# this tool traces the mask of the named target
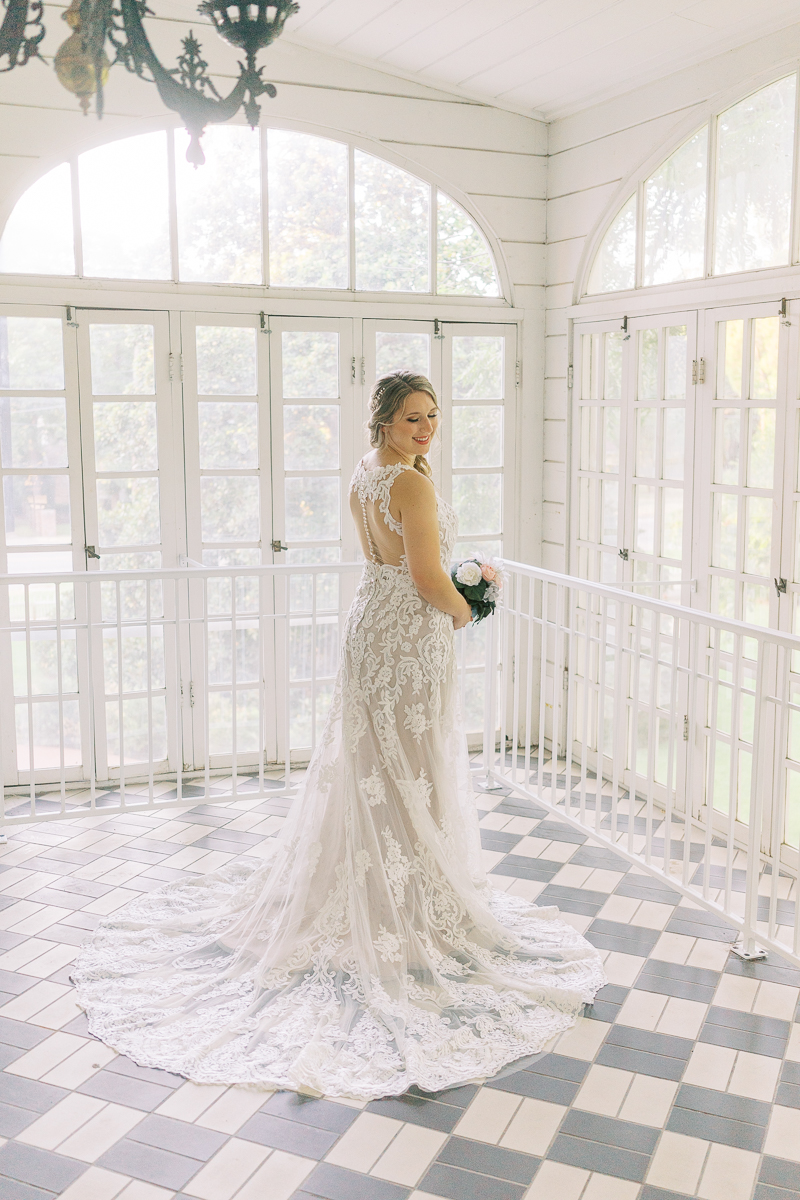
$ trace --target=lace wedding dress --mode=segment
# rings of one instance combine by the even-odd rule
[[[346,623],[342,656],[330,716],[307,773],[303,797],[296,801],[268,862],[235,865],[143,895],[102,923],[80,956],[72,977],[94,1034],[141,1065],[162,1068],[204,1083],[241,1083],[366,1099],[405,1092],[412,1084],[430,1092],[490,1076],[510,1062],[539,1052],[553,1036],[569,1027],[605,980],[597,951],[552,909],[489,888],[479,860],[479,833],[464,741],[457,714],[456,671],[452,618],[421,600],[403,558],[397,567],[368,560]],[[351,485],[361,502],[373,558],[379,559],[366,518],[366,505],[395,532],[402,532],[390,512],[390,490],[403,465],[369,469],[360,463]],[[442,561],[448,567],[456,535],[456,514],[440,497],[438,504]]]

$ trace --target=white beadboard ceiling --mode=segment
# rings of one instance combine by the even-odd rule
[[[300,12],[287,23],[284,38],[455,93],[547,119],[558,118],[743,44],[800,20],[799,0],[666,0],[300,0]]]

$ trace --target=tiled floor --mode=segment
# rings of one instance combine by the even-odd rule
[[[427,1200],[430,1196],[462,1200],[800,1200],[800,971],[774,958],[748,966],[728,954],[733,930],[526,800],[480,795],[486,862],[498,887],[553,904],[604,953],[609,982],[586,1015],[535,1064],[484,1085],[462,1087],[431,1097],[415,1094],[368,1103],[302,1099],[294,1094],[196,1085],[160,1071],[142,1069],[90,1038],[69,986],[69,967],[87,930],[139,892],[184,875],[209,872],[240,854],[258,856],[281,823],[288,800],[241,799],[230,805],[88,817],[13,831],[0,862],[0,1200],[312,1200]]]

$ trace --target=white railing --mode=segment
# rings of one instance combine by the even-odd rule
[[[489,791],[508,787],[662,880],[675,892],[739,929],[745,954],[761,945],[800,963],[800,923],[795,902],[800,831],[800,639],[517,563],[507,563],[504,602],[496,617],[460,635],[461,698],[472,728],[483,724],[484,773],[478,783]],[[4,789],[0,825],[193,804],[291,796],[293,768],[307,761],[322,727],[337,667],[342,625],[361,567],[353,563],[0,577],[0,775]]]
[[[800,963],[800,913],[796,904],[800,801],[800,638],[520,564],[507,562],[504,601],[487,646],[484,751],[489,788],[507,786],[608,846],[623,859],[663,879],[670,889],[740,930],[740,951],[750,958],[761,946]]]

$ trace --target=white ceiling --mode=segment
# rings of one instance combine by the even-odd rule
[[[422,82],[552,120],[748,42],[799,20],[799,0],[615,0],[300,0],[300,12],[287,22],[284,38]]]

